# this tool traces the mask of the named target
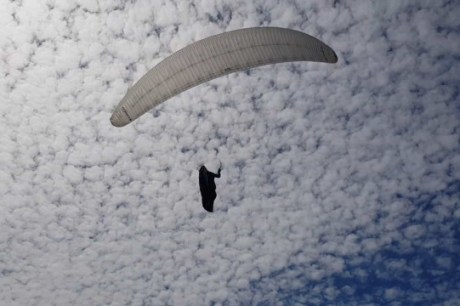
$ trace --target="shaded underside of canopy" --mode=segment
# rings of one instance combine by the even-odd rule
[[[309,61],[331,63],[337,62],[337,56],[331,48],[316,38],[301,32],[289,29],[266,27],[260,27],[237,30],[209,37],[194,43],[174,53],[162,61],[147,73],[130,89],[112,114],[111,123],[115,126],[121,127],[136,119],[157,105],[178,94],[190,88],[220,76],[233,72],[263,65],[285,62],[300,61]]]

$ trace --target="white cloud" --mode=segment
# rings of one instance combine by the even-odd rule
[[[156,4],[149,1],[0,1],[0,129],[0,274],[0,300],[9,305],[51,304],[106,305],[307,304],[346,303],[350,304],[427,302],[433,304],[456,303],[459,277],[449,271],[457,264],[459,209],[458,75],[459,10],[452,2],[423,3],[407,1],[398,3],[299,1],[165,1]],[[340,61],[335,65],[312,63],[281,64],[228,75],[182,93],[122,130],[110,126],[109,115],[129,86],[163,58],[194,41],[224,31],[258,25],[291,27],[322,39],[336,50]],[[220,160],[224,166],[221,179],[216,180],[218,191],[215,214],[206,214],[201,207],[196,168],[203,163],[216,172]]]

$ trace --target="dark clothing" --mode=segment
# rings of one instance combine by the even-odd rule
[[[213,173],[208,171],[205,166],[202,166],[199,171],[199,182],[203,208],[209,212],[213,212],[213,207],[214,201],[217,197],[216,190],[216,186],[214,180],[216,178],[220,178],[221,169],[219,169],[218,174]]]

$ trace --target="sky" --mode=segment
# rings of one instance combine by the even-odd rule
[[[416,1],[196,0],[192,1],[0,0],[0,239],[0,305],[460,305],[460,98],[460,7],[458,1]],[[123,129],[110,125],[111,113],[130,87],[162,59],[193,42],[215,34],[255,26],[275,26],[299,30],[322,40],[338,53],[337,64],[302,62],[271,65],[236,73],[207,82],[170,99]],[[201,207],[197,168],[203,163],[215,171],[222,161],[222,177],[216,180],[218,194],[212,215]]]

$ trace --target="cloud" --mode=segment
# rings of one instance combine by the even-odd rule
[[[450,0],[433,3],[405,1],[390,3],[327,1],[286,1],[166,1],[154,4],[148,1],[0,1],[0,129],[0,251],[0,300],[9,305],[110,305],[373,304],[454,304],[458,301],[459,173],[458,71],[459,9]],[[210,35],[249,26],[279,26],[300,30],[321,39],[336,50],[340,61],[334,65],[314,63],[287,63],[231,74],[189,90],[163,104],[122,130],[110,126],[109,116],[128,88],[155,64],[186,45]],[[222,178],[217,181],[216,213],[208,214],[201,208],[196,167],[205,162],[216,168],[220,160],[223,164]]]

